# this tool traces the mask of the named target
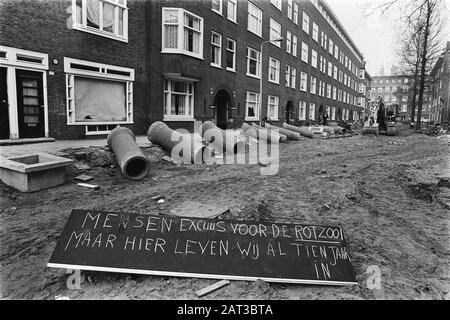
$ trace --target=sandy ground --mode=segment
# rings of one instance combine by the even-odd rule
[[[259,165],[184,165],[180,167],[158,161],[161,154],[150,148],[144,149],[153,162],[150,177],[137,182],[128,181],[106,163],[90,158],[78,161],[90,163],[93,168],[83,173],[95,177],[91,182],[102,186],[98,191],[78,187],[73,179],[77,172],[72,166],[68,171],[66,185],[29,194],[23,194],[0,183],[0,299],[53,299],[57,296],[66,296],[72,299],[198,299],[194,292],[216,281],[212,280],[88,272],[92,281],[85,281],[79,290],[67,290],[65,270],[47,268],[46,264],[70,213],[73,208],[143,213],[157,211],[157,204],[150,197],[158,194],[166,196],[167,211],[179,208],[186,202],[198,202],[229,207],[230,211],[225,218],[243,218],[260,214],[261,200],[266,204],[263,211],[277,222],[334,225],[341,225],[345,233],[359,285],[343,287],[269,284],[261,281],[253,282],[237,281],[203,298],[215,299],[450,299],[450,195],[449,140],[417,134],[402,137],[360,136],[329,140],[314,139],[280,145],[280,167],[277,176],[262,176]],[[367,267],[375,265],[381,269],[381,290],[367,289]],[[75,150],[66,150],[72,157]]]

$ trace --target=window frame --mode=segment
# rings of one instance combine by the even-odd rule
[[[275,40],[282,38],[282,27],[280,23],[276,20],[272,18],[270,18],[269,27],[269,40],[271,41],[270,43],[275,46],[281,48],[281,41],[272,41]],[[279,32],[275,31],[279,35],[276,37],[272,37],[274,36],[272,32],[273,30],[274,32],[273,24],[279,27]]]
[[[307,92],[308,84],[307,86],[308,74],[306,72],[302,71],[301,70],[300,85],[300,90],[304,92]]]
[[[215,31],[211,30],[211,43],[210,41],[211,49],[211,59],[210,66],[223,69],[222,68],[222,34],[219,33]],[[216,63],[212,61],[212,50],[215,49],[213,48],[218,49],[219,56],[218,54],[219,59],[218,60],[219,63]],[[213,41],[214,35],[219,37],[219,44],[213,43]]]
[[[134,69],[123,67],[99,63],[90,61],[64,57],[64,70],[66,82],[65,86],[66,90],[66,125],[103,125],[126,124],[134,124],[133,107],[133,90],[135,78]],[[75,77],[96,79],[108,81],[123,82],[125,83],[125,104],[126,120],[118,121],[76,122],[75,117],[76,113],[75,96]],[[85,66],[90,70],[86,70],[73,67],[73,65]],[[91,70],[96,67],[98,71]],[[128,76],[124,74],[128,72]]]
[[[260,37],[262,37],[262,28],[263,12],[261,9],[254,4],[252,2],[248,1],[248,5],[247,22],[247,30],[252,33]],[[258,21],[257,29],[256,32],[250,29],[249,20],[250,22],[249,16],[251,15],[257,19]],[[251,12],[250,8],[255,9],[256,9],[259,14],[259,17],[254,16]]]
[[[164,116],[163,121],[194,121],[195,103],[195,82],[191,81],[182,80],[176,79],[165,78],[164,81],[169,81],[169,86],[170,90],[166,92],[165,88],[165,84],[164,82],[163,93],[164,97],[168,92],[170,98],[170,100],[173,92],[171,88],[171,82],[178,82],[185,83],[188,85],[192,85],[192,93],[187,92],[186,95],[187,99],[191,94],[192,98],[192,105],[190,108],[192,114],[190,116],[186,111],[184,115],[172,115],[171,112],[171,107],[170,110],[170,114],[166,114],[166,107],[165,98],[163,99],[164,101],[163,106]],[[188,106],[186,104],[185,109],[188,110]]]
[[[161,53],[176,54],[180,54],[192,57],[203,60],[203,56],[204,28],[204,19],[182,8],[166,7],[162,7],[162,48]],[[184,49],[184,41],[183,43],[185,26],[184,23],[184,18],[185,14],[190,15],[195,18],[199,20],[200,28],[199,34],[200,32],[199,45],[199,52],[198,54],[188,51]],[[165,30],[165,25],[168,24],[164,22],[164,12],[168,10],[178,11],[177,33],[177,48],[164,48]],[[169,25],[176,25],[173,23]]]
[[[227,18],[228,20],[233,22],[237,24],[237,19],[238,1],[236,0],[227,0]],[[234,4],[233,5],[234,10],[232,11],[233,15],[231,19],[230,16],[230,3]]]
[[[310,33],[310,18],[308,14],[307,15],[305,11],[303,11],[302,18],[302,30],[309,35]],[[306,29],[308,30],[305,30]]]
[[[268,95],[267,106],[267,115],[268,119],[274,121],[278,121],[279,119],[279,96],[276,96]],[[269,109],[271,106],[275,107],[275,111],[276,117],[273,118],[269,116],[270,114]],[[277,103],[272,104],[271,102],[271,98],[276,98],[273,100]]]
[[[299,101],[299,113],[298,120],[306,120],[306,101]],[[303,109],[303,113],[302,111]]]
[[[248,91],[246,91],[245,108],[245,121],[255,121],[259,120],[260,109],[261,107],[261,100],[260,93]],[[256,99],[254,100],[256,101],[250,101],[253,102],[256,104],[255,116],[252,117],[248,116],[248,104],[250,100],[249,99],[249,95],[254,95]]]
[[[275,84],[279,84],[280,76],[280,70],[281,64],[279,60],[269,56],[268,73],[268,82],[274,83]],[[275,72],[275,80],[271,80],[270,78],[271,76],[271,72],[274,68]],[[273,67],[271,64],[271,62],[275,62],[275,66]]]
[[[302,41],[301,50],[301,60],[306,63],[308,64],[309,58],[309,47],[307,43],[306,45],[306,43]],[[304,52],[306,51],[306,53],[304,56]],[[307,50],[304,50],[304,46],[305,48]],[[306,58],[305,56],[306,54]]]
[[[247,47],[247,68],[246,75],[257,79],[261,79],[261,53],[257,50],[250,47]],[[254,75],[249,72],[250,68],[250,60],[252,59],[250,53],[250,51],[253,51],[257,53],[256,66],[256,75]]]
[[[215,10],[212,4],[213,4],[213,0],[211,0],[211,10],[216,13],[222,16],[223,16],[222,11],[223,13],[223,0],[218,0],[220,4],[220,8],[219,10]]]
[[[123,8],[123,34],[122,36],[117,33],[113,33],[106,31],[101,30],[87,25],[87,10],[86,6],[87,2],[86,0],[82,0],[82,5],[81,10],[82,12],[81,17],[82,23],[78,23],[76,4],[77,0],[72,0],[72,27],[73,29],[97,35],[127,43],[128,43],[128,11],[129,9],[127,5],[128,0],[124,0],[124,4],[120,4],[116,2],[109,0],[99,0],[99,3],[107,3],[111,5],[115,6],[114,12],[115,10],[114,17],[118,16],[118,8]],[[118,20],[114,22],[115,28],[118,28]],[[100,16],[100,9],[99,12],[99,17],[100,21],[103,21],[103,16]],[[102,25],[102,22],[99,23]]]
[[[236,72],[236,55],[237,43],[234,39],[226,37],[226,49],[225,66],[227,71]],[[228,52],[233,52],[233,68],[228,67],[227,64],[227,56]],[[228,48],[228,43],[229,41],[233,43],[234,43],[234,51],[233,51]]]

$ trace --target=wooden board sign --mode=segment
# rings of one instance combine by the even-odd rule
[[[272,223],[260,223],[243,221],[132,214],[79,210],[73,209],[60,238],[48,263],[48,267],[169,276],[191,277],[236,280],[254,280],[261,279],[268,282],[338,285],[356,284],[354,272],[341,227]]]

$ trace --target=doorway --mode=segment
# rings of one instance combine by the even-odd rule
[[[215,96],[214,102],[215,110],[215,116],[216,126],[220,128],[221,129],[225,130],[227,129],[228,117],[228,110],[231,105],[231,98],[229,94],[225,89],[220,89]]]
[[[7,92],[7,68],[0,67],[0,72],[0,139],[9,139],[10,137],[9,111],[8,97]]]
[[[289,100],[286,105],[285,116],[285,121],[288,125],[289,124],[291,119],[291,115],[293,111],[293,102],[290,100]]]
[[[37,138],[45,136],[44,109],[43,92],[43,81],[41,72],[37,72],[22,70],[16,70],[17,100],[18,121],[19,137],[22,138]]]

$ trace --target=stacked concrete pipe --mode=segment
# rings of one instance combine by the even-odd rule
[[[266,138],[268,143],[274,143],[285,142],[286,140],[286,136],[278,134],[275,134],[275,132],[270,133],[270,130],[262,128],[254,124],[251,126],[246,123],[243,123],[241,127],[243,134],[247,135],[259,140],[261,137],[262,139]],[[274,140],[271,139],[273,138]]]
[[[279,132],[278,133],[269,129],[270,128],[265,128],[255,123],[252,123],[252,126],[262,130],[262,133],[271,136],[269,135],[274,135],[274,137],[280,136],[279,137],[279,142],[287,142],[287,136]]]
[[[183,160],[183,162],[189,162],[197,164],[203,162],[203,151],[205,147],[200,141],[193,141],[193,137],[187,134],[185,135],[170,128],[164,123],[160,121],[156,121],[149,128],[147,134],[148,140],[153,143],[159,145],[168,151],[172,153],[172,151],[176,146],[183,150],[191,150],[191,157],[182,154],[182,151],[175,155],[170,155],[176,160]]]
[[[133,133],[130,129],[123,127],[118,127],[111,131],[107,138],[107,143],[109,147],[113,152],[123,175],[128,179],[137,180],[144,178],[148,173],[150,167],[149,162],[137,144]]]
[[[296,132],[297,132],[301,135],[308,138],[313,138],[314,136],[314,135],[310,130],[303,128],[287,124],[288,123],[283,123],[283,127],[286,129]]]
[[[235,140],[234,136],[228,135],[228,137],[225,131],[217,127],[212,121],[207,121],[202,124],[202,135],[204,139],[213,144],[218,148],[224,150],[228,154],[236,154],[244,150],[245,150],[245,142],[240,140]],[[223,139],[212,139],[213,137],[217,137],[221,135]]]
[[[271,125],[267,123],[265,125],[266,128],[274,130],[273,129],[279,130],[279,134],[280,133],[284,135],[290,140],[300,140],[301,138],[300,134],[297,132],[296,132],[286,129]]]

